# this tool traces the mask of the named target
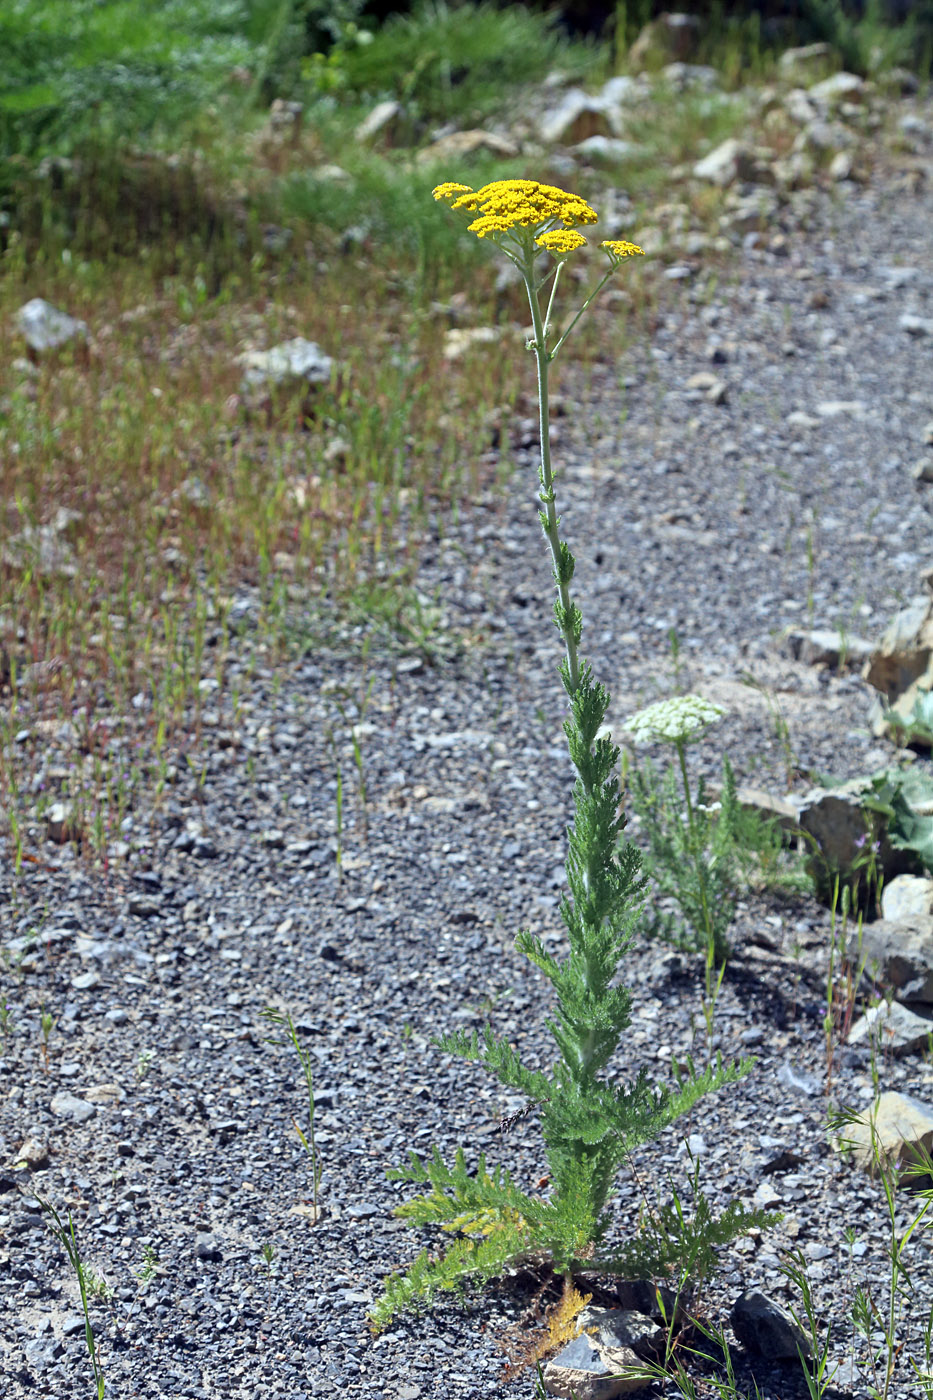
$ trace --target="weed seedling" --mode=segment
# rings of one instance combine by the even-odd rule
[[[46,1073],[49,1074],[49,1038],[57,1020],[48,1010],[43,1002],[40,1012],[40,1019],[41,1049]]]
[[[275,1245],[270,1241],[266,1241],[262,1246],[260,1252],[260,1266],[266,1275],[267,1285],[267,1305],[271,1311],[272,1297],[272,1287],[274,1275],[279,1271],[279,1261],[276,1257]]]
[[[106,1296],[106,1286],[98,1275],[83,1262],[77,1244],[72,1217],[69,1213],[66,1227],[56,1209],[50,1202],[37,1198],[41,1208],[50,1218],[48,1227],[64,1249],[78,1283],[85,1322],[85,1341],[95,1380],[98,1400],[105,1400],[105,1379],[100,1351],[90,1319],[89,1308],[89,1296]]]
[[[263,1010],[263,1017],[272,1025],[285,1028],[285,1037],[280,1039],[270,1038],[267,1043],[280,1046],[291,1045],[297,1053],[306,1085],[308,1100],[308,1129],[307,1134],[293,1116],[292,1121],[300,1141],[310,1161],[312,1197],[312,1223],[316,1223],[319,1217],[318,1193],[322,1174],[322,1164],[315,1138],[315,1106],[313,1073],[311,1052],[301,1043],[291,1014],[270,1007]]]
[[[802,1334],[809,1339],[809,1344],[804,1350],[798,1342],[798,1353],[810,1400],[821,1400],[831,1386],[836,1371],[830,1368],[829,1360],[831,1327],[827,1326],[825,1337],[820,1341],[820,1329],[805,1259],[802,1253],[798,1250],[789,1252],[780,1268],[787,1279],[799,1289],[803,1305],[802,1318],[795,1307],[790,1308],[791,1316]]]

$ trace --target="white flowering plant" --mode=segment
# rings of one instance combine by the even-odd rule
[[[686,694],[654,703],[628,718],[623,726],[637,745],[671,744],[678,762],[661,777],[649,760],[632,768],[629,776],[632,804],[648,843],[647,871],[659,892],[677,904],[684,924],[674,940],[706,951],[709,972],[726,961],[730,950],[726,935],[734,914],[737,873],[734,859],[738,811],[734,775],[727,758],[724,763],[722,793],[719,802],[710,806],[701,780],[696,797],[691,793],[686,754],[687,747],[723,717],[723,710],[697,694]],[[672,936],[670,922],[657,917],[655,928]]]
[[[642,252],[632,243],[603,242],[610,267],[562,332],[551,334],[556,289],[564,263],[587,243],[577,226],[596,222],[596,212],[579,196],[531,180],[511,180],[474,190],[453,182],[436,187],[434,196],[473,216],[470,231],[496,245],[518,267],[528,292],[539,393],[541,458],[538,475],[539,517],[548,547],[556,596],[553,616],[566,653],[559,672],[570,710],[564,727],[576,779],[566,867],[568,891],[559,906],[568,944],[563,958],[531,932],[520,932],[515,945],[545,975],[557,997],[548,1025],[557,1053],[550,1066],[533,1063],[488,1024],[482,1034],[457,1031],[436,1042],[444,1051],[484,1065],[507,1088],[524,1096],[526,1104],[504,1127],[538,1117],[544,1142],[547,1176],[530,1192],[502,1166],[490,1167],[481,1155],[472,1171],[461,1149],[449,1166],[435,1146],[426,1160],[412,1153],[408,1165],[389,1171],[390,1178],[422,1188],[395,1211],[414,1226],[434,1225],[447,1235],[447,1246],[439,1255],[425,1249],[405,1272],[391,1277],[369,1317],[377,1332],[402,1308],[428,1303],[439,1290],[460,1289],[466,1280],[487,1280],[519,1262],[535,1262],[563,1275],[566,1297],[579,1270],[625,1274],[633,1266],[631,1249],[619,1256],[607,1243],[616,1176],[633,1152],[691,1109],[703,1096],[738,1079],[750,1064],[710,1063],[704,1071],[674,1066],[671,1084],[654,1083],[644,1068],[630,1074],[615,1059],[631,1020],[631,992],[619,979],[642,915],[645,892],[639,849],[624,837],[625,818],[620,809],[619,749],[603,728],[610,697],[579,653],[583,619],[571,592],[576,560],[561,534],[548,436],[548,368],[595,294],[625,260]],[[645,1251],[640,1268],[666,1275],[693,1256],[695,1240]],[[733,1205],[707,1228],[720,1244],[764,1220],[761,1215]]]

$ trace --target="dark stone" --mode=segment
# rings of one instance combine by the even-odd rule
[[[797,1359],[801,1352],[807,1357],[812,1354],[812,1341],[783,1306],[760,1291],[752,1289],[741,1294],[734,1305],[730,1317],[731,1324],[736,1337],[747,1350],[771,1360]]]

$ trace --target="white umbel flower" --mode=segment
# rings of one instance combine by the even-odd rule
[[[696,737],[710,725],[722,718],[724,711],[701,696],[695,695],[685,695],[654,703],[625,720],[624,727],[631,735],[637,744],[648,744],[660,742],[682,743]]]

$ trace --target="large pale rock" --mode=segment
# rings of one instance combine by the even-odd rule
[[[720,74],[712,67],[681,62],[674,62],[666,65],[662,71],[662,78],[679,93],[693,87],[700,87],[710,91],[719,86]]]
[[[387,145],[396,144],[404,121],[404,109],[397,100],[387,99],[378,103],[356,129],[355,136],[358,143],[367,144],[380,140]]]
[[[732,1328],[738,1340],[749,1351],[770,1360],[797,1359],[801,1353],[805,1358],[813,1353],[813,1341],[795,1321],[787,1309],[764,1293],[751,1289],[743,1292],[735,1302],[730,1317]]]
[[[619,138],[596,134],[576,144],[574,148],[574,154],[583,158],[593,165],[615,165],[627,160],[632,160],[644,153],[644,148],[636,144]]]
[[[444,358],[449,361],[460,358],[468,351],[477,346],[494,344],[502,339],[502,333],[498,327],[466,327],[462,328],[452,328],[445,333]]]
[[[882,637],[879,645],[865,669],[864,678],[891,702],[906,691],[921,676],[927,671],[933,651],[933,601],[921,597],[895,615]]]
[[[933,915],[914,914],[894,921],[884,919],[862,925],[860,958],[868,972],[877,978],[884,986],[892,988],[897,1001],[933,1005]]]
[[[592,1337],[599,1347],[615,1349],[626,1347],[645,1359],[654,1359],[663,1353],[668,1332],[651,1317],[640,1311],[624,1308],[604,1308],[589,1306],[580,1313],[578,1321],[581,1329]]]
[[[50,805],[46,815],[46,834],[48,839],[55,844],[63,845],[75,838],[78,834],[78,828],[72,804],[60,801]]]
[[[916,339],[933,335],[933,319],[923,317],[914,313],[903,313],[899,318],[898,327]]]
[[[553,145],[576,145],[596,135],[608,136],[613,134],[613,124],[610,118],[610,113],[603,99],[591,96],[580,90],[575,89],[568,92],[556,108],[545,116],[540,125],[540,136],[545,143]]]
[[[441,164],[473,155],[480,152],[502,159],[514,159],[518,154],[518,148],[513,142],[485,130],[472,129],[446,134],[417,153],[416,164]]]
[[[810,153],[819,157],[828,157],[855,144],[855,138],[853,133],[839,122],[816,117],[805,124],[794,140],[793,151],[800,153]]]
[[[885,1172],[892,1168],[906,1178],[926,1175],[924,1155],[933,1152],[933,1108],[912,1096],[888,1090],[853,1121],[845,1124],[838,1139],[839,1145],[852,1148],[857,1165],[874,1176],[880,1167]]]
[[[52,1099],[50,1105],[51,1112],[55,1115],[80,1124],[86,1122],[93,1117],[96,1111],[92,1104],[66,1091],[58,1092]]]
[[[650,1379],[634,1375],[626,1376],[623,1372],[641,1368],[642,1364],[634,1352],[627,1347],[613,1348],[600,1346],[592,1337],[584,1333],[565,1346],[556,1357],[545,1366],[543,1374],[544,1386],[547,1394],[570,1400],[610,1400],[647,1388],[651,1383]]]
[[[842,71],[835,74],[811,86],[808,90],[811,98],[824,106],[832,106],[844,101],[849,102],[862,102],[866,94],[866,82],[857,75]]]
[[[791,75],[819,70],[832,61],[833,54],[830,44],[821,42],[786,50],[780,57],[779,68],[782,74]]]
[[[756,167],[756,159],[753,150],[742,142],[730,137],[693,166],[693,175],[698,179],[706,180],[723,188],[740,180],[744,181],[754,178]]]
[[[783,101],[783,110],[793,123],[799,126],[803,126],[817,118],[818,112],[816,105],[812,102],[807,92],[801,88],[793,88],[785,95]]]
[[[61,528],[54,522],[36,526],[28,524],[19,532],[9,536],[0,549],[0,561],[15,569],[29,568],[35,574],[60,574],[73,577],[78,571],[77,557]]]
[[[241,386],[241,393],[248,396],[279,389],[295,388],[303,384],[310,386],[329,382],[334,362],[317,344],[299,336],[265,351],[246,352],[237,357],[244,370]]]
[[[928,876],[917,876],[906,874],[896,877],[883,887],[881,905],[883,918],[888,921],[896,921],[909,919],[915,916],[933,916],[933,880]]]
[[[883,696],[886,706],[908,720],[918,696],[933,689],[933,600],[921,597],[895,615],[863,670],[863,678]],[[881,716],[876,726],[876,732],[885,732],[890,728]]]
[[[789,834],[799,832],[799,806],[787,798],[779,797],[752,786],[742,786],[737,789],[737,800],[744,809],[758,813],[763,819],[775,821],[782,830]],[[718,798],[719,792],[718,788],[715,794]]]
[[[873,653],[874,645],[865,639],[847,634],[841,629],[823,629],[805,630],[791,629],[786,636],[787,648],[793,658],[812,665],[824,665],[834,670],[863,665]]]
[[[659,67],[672,62],[683,62],[689,59],[697,47],[701,30],[700,20],[695,16],[681,13],[664,13],[645,25],[631,47],[628,57],[630,65],[636,69],[646,67]]]
[[[601,90],[599,96],[605,107],[630,107],[644,102],[650,89],[650,84],[646,84],[645,79],[639,79],[626,75],[618,75],[608,79]]]
[[[37,354],[55,349],[74,339],[85,339],[87,335],[87,325],[55,307],[44,299],[36,297],[30,300],[17,312],[16,321],[17,328],[31,350]]]
[[[38,1171],[48,1167],[50,1158],[49,1146],[45,1137],[30,1136],[25,1139],[13,1156],[13,1162],[16,1167],[24,1166],[31,1171]]]
[[[895,1000],[889,1004],[885,1001],[871,1008],[851,1026],[846,1042],[851,1046],[873,1046],[877,1053],[900,1055],[927,1047],[933,1032],[933,1015],[920,1015]]]

